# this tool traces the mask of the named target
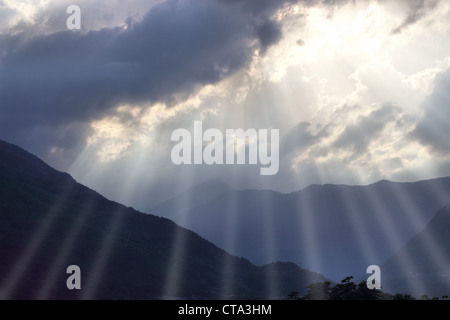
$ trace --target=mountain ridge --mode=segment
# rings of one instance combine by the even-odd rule
[[[268,190],[231,190],[220,193],[213,199],[207,197],[198,203],[194,201],[181,203],[177,202],[177,198],[170,199],[149,211],[165,217],[167,206],[171,208],[171,219],[201,235],[232,254],[245,257],[255,264],[260,265],[276,260],[293,262],[321,273],[335,281],[339,281],[349,275],[364,275],[366,267],[373,264],[380,265],[404,245],[428,223],[439,208],[450,200],[450,177],[444,177],[414,182],[392,182],[384,179],[366,186],[354,186],[329,184],[321,185],[311,185],[303,189],[290,193],[279,193]]]
[[[143,213],[107,199],[98,193],[78,183],[69,175],[55,170],[33,155],[16,146],[0,141],[0,256],[0,299],[89,299],[112,299],[116,300],[176,298],[193,299],[283,299],[291,290],[306,291],[307,283],[326,280],[323,276],[291,264],[277,263],[262,267],[255,266],[246,259],[233,256],[191,231],[165,218]],[[65,284],[69,276],[65,269],[70,265],[78,265],[81,270],[81,290],[69,290]],[[272,287],[267,283],[270,278],[275,279],[276,287]]]

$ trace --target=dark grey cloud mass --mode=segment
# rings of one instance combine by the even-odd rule
[[[263,24],[257,27],[257,35],[259,39],[263,51],[264,51],[271,45],[277,43],[282,37],[282,33],[279,25],[271,21],[268,21]]]
[[[437,79],[434,91],[425,103],[425,112],[412,134],[420,142],[434,151],[443,155],[448,155],[450,151],[450,94],[449,90],[450,86],[450,71],[447,71]]]
[[[86,131],[68,130],[68,128],[83,127],[88,121],[100,118],[121,103],[168,101],[190,94],[202,85],[215,83],[246,65],[255,48],[252,44],[256,38],[263,51],[282,38],[280,26],[269,18],[274,11],[289,1],[262,1],[186,0],[182,1],[170,0],[151,9],[140,22],[132,23],[128,29],[116,28],[91,31],[86,34],[74,31],[66,31],[31,37],[25,34],[0,36],[0,138],[15,142],[43,156],[42,144],[44,148],[59,142],[57,138],[74,134],[78,137],[66,138],[75,145],[86,135]],[[33,134],[33,144],[26,138]]]

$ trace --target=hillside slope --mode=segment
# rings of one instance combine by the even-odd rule
[[[234,257],[192,232],[177,225],[168,219],[142,213],[109,200],[92,190],[77,183],[70,175],[56,171],[34,156],[16,146],[0,141],[0,275],[0,299],[157,299],[164,298],[219,299],[285,298],[291,290],[306,290],[306,285],[312,281],[323,281],[324,277],[288,263],[274,263],[264,267],[253,266],[247,259]],[[78,265],[81,270],[81,290],[68,290],[66,286],[67,275],[66,270],[69,265]]]

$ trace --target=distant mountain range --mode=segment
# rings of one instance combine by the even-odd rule
[[[401,183],[382,181],[366,186],[326,185],[312,185],[300,191],[284,194],[273,191],[251,190],[233,190],[222,182],[216,180],[199,185],[151,209],[151,213],[169,218],[181,225],[192,230],[232,254],[247,258],[252,262],[260,265],[276,261],[291,261],[320,273],[337,282],[350,275],[363,277],[368,266],[374,264],[381,265],[424,228],[438,210],[450,201],[450,177],[409,183]]]
[[[245,259],[234,257],[193,232],[179,226],[170,220],[139,212],[109,200],[92,190],[78,183],[69,175],[55,170],[33,155],[13,145],[0,140],[0,299],[155,299],[166,298],[205,299],[247,299],[286,298],[288,293],[294,290],[304,293],[308,283],[327,280],[322,275],[302,269],[293,263],[274,263],[261,267],[255,266]],[[65,284],[69,275],[65,272],[69,265],[78,265],[81,270],[81,290],[69,290]]]

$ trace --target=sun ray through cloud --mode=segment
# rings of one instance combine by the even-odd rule
[[[58,278],[58,273],[67,261],[68,257],[76,242],[80,234],[81,229],[86,220],[88,215],[92,214],[92,201],[86,201],[88,202],[84,205],[85,209],[81,212],[74,225],[70,229],[66,236],[66,239],[62,243],[58,252],[47,273],[44,277],[43,286],[39,292],[36,297],[37,300],[47,300],[48,295]],[[68,266],[72,264],[67,264]]]
[[[0,292],[0,300],[6,300],[11,296],[19,286],[18,285],[28,270],[30,263],[40,250],[46,250],[42,246],[48,236],[58,217],[57,215],[64,206],[66,201],[73,190],[74,186],[70,183],[57,200],[48,211],[44,218],[40,223],[38,229],[34,231],[33,235],[31,236],[27,246],[19,255],[16,262],[13,265],[7,277],[5,277],[6,281],[3,285]]]

